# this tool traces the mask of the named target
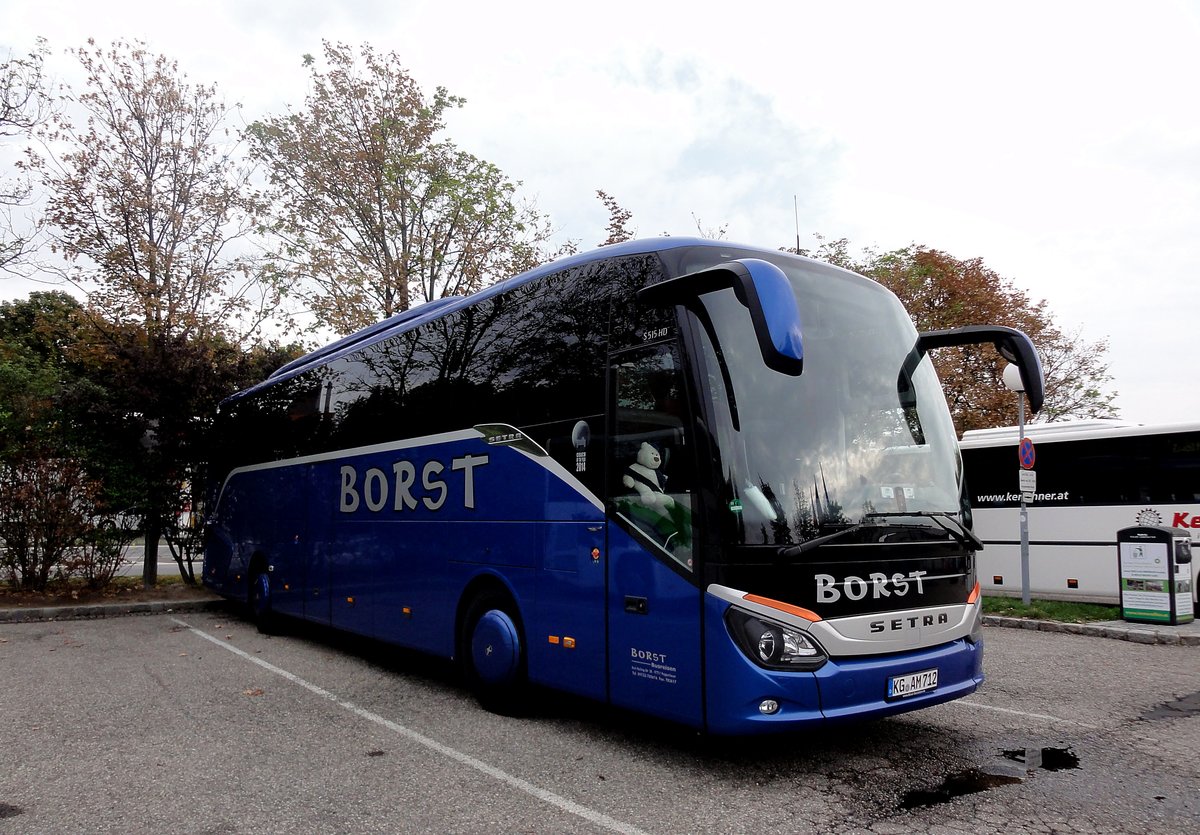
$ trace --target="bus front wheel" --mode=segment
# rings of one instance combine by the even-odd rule
[[[465,619],[460,654],[469,686],[481,705],[490,711],[509,715],[519,712],[526,685],[526,660],[520,623],[515,607],[505,596],[494,593],[487,593],[475,599],[469,608]]]

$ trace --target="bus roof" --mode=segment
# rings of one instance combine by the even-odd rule
[[[551,261],[520,274],[500,281],[468,296],[449,297],[422,304],[380,321],[280,366],[261,382],[226,398],[223,404],[237,400],[301,373],[306,370],[332,361],[359,348],[412,329],[424,323],[558,271],[615,257],[651,253],[698,246],[788,254],[756,246],[704,238],[664,236],[656,238],[645,238],[606,246]],[[791,255],[799,260],[812,261],[806,257]]]
[[[1183,423],[1150,425],[1116,419],[1101,419],[1069,420],[1042,424],[1036,423],[1025,425],[1025,436],[1039,443],[1162,434],[1200,432],[1200,423]],[[1019,428],[1015,426],[966,431],[963,435],[959,446],[965,449],[1012,445],[1017,444]]]

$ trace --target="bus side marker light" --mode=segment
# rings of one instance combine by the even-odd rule
[[[992,581],[994,585],[1003,585],[1003,575],[994,575]]]
[[[560,644],[560,640],[559,636],[554,635],[550,635],[548,638],[548,643],[556,645]]]
[[[283,586],[283,590],[286,591],[290,591],[290,584],[286,583]]]
[[[1067,587],[1070,589],[1079,589],[1079,583],[1078,579],[1072,578],[1067,578]]]
[[[574,638],[570,637],[564,636],[563,640],[563,644],[564,648],[568,649],[572,649],[576,648],[576,642]]]
[[[407,619],[411,619],[412,615],[412,611],[411,607],[406,606],[402,608],[402,615]]]
[[[346,602],[350,605],[354,605],[355,603],[355,598],[351,596],[346,598]]]

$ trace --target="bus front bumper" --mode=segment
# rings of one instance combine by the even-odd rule
[[[830,659],[816,672],[790,672],[765,669],[751,662],[725,634],[709,637],[707,730],[711,733],[735,735],[785,732],[833,722],[879,718],[932,706],[969,695],[983,683],[982,642],[960,639],[925,649],[882,655]],[[888,697],[890,679],[937,670],[937,687],[907,696]]]

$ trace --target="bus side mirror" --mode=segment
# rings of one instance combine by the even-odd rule
[[[732,287],[742,305],[748,309],[764,363],[775,371],[797,377],[803,371],[803,342],[799,307],[789,280],[779,267],[761,259],[745,258],[648,286],[637,293],[639,303],[656,307],[683,303],[704,294]]]
[[[1016,329],[999,326],[967,326],[953,329],[923,332],[919,334],[916,348],[921,355],[934,348],[975,344],[993,343],[1003,358],[1018,368],[1031,411],[1038,412],[1044,403],[1044,377],[1042,367],[1034,345],[1027,335]]]

